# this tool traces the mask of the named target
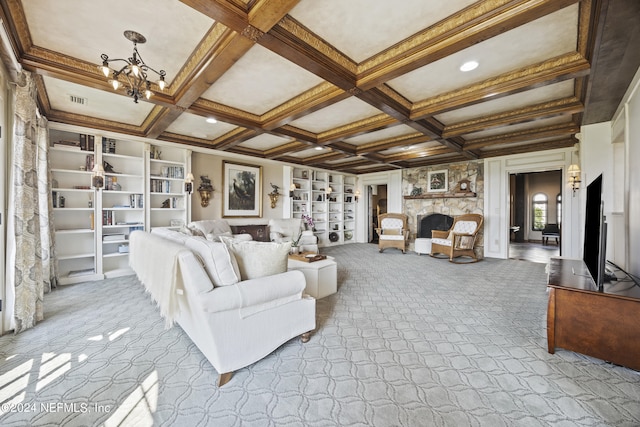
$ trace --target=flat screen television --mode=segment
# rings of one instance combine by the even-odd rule
[[[607,226],[603,211],[602,190],[603,177],[600,175],[587,186],[586,197],[585,227],[583,253],[583,260],[599,291],[603,292],[606,254],[606,242]]]

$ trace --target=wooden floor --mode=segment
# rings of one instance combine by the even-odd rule
[[[539,263],[547,263],[550,257],[559,255],[559,247],[553,243],[546,245],[542,245],[542,243],[519,243],[511,242],[509,248],[509,258],[513,259],[517,259]]]

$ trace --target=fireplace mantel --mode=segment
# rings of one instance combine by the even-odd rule
[[[404,200],[421,199],[429,199],[452,198],[468,198],[477,197],[477,193],[473,192],[467,192],[465,193],[434,193],[417,195],[411,196],[413,195],[408,195],[404,196]]]

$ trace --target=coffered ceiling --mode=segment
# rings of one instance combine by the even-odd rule
[[[3,25],[9,35],[12,52],[24,68],[37,73],[40,107],[49,120],[236,153],[358,174],[572,146],[584,115],[593,80],[592,65],[604,37],[604,17],[610,2],[605,0],[432,0],[200,0],[162,1],[152,0],[93,2],[82,0],[0,0]],[[137,47],[148,66],[166,71],[168,86],[162,91],[154,84],[152,100],[136,103],[122,91],[114,91],[98,68],[101,53],[120,58],[131,56],[133,45],[122,35],[125,30],[136,30],[148,39]],[[463,73],[459,68],[468,61],[478,61],[477,69]],[[73,97],[84,99],[84,105],[72,101]],[[204,121],[213,116],[215,125]]]

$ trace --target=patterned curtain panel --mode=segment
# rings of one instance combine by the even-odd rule
[[[16,334],[34,326],[36,322],[43,319],[43,296],[45,291],[49,291],[55,276],[55,262],[53,258],[53,231],[51,224],[52,206],[48,165],[48,138],[47,123],[45,119],[37,117],[36,102],[36,87],[30,73],[23,73],[24,85],[18,85],[15,92],[15,108],[13,146],[13,175],[10,198],[12,202],[10,212],[15,243],[14,260],[9,264],[13,266],[13,306],[14,330]]]

